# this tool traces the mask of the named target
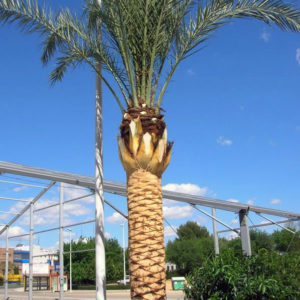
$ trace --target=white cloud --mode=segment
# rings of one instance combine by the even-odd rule
[[[56,241],[54,245],[47,247],[43,248],[50,251],[57,251],[59,248],[59,241]]]
[[[207,223],[208,219],[205,217],[200,215],[196,218],[199,219],[195,222],[200,226],[201,226],[205,223]]]
[[[11,216],[8,214],[1,214],[0,216],[0,220],[5,220],[9,218]]]
[[[297,49],[296,50],[296,60],[300,66],[300,48],[299,48]]]
[[[231,240],[239,237],[239,236],[236,232],[232,232],[228,234],[226,238],[227,240]]]
[[[18,192],[22,191],[27,190],[27,186],[19,186],[14,188],[13,187],[13,192]]]
[[[74,238],[76,235],[77,234],[73,231],[69,231],[65,230],[68,228],[65,228],[63,232],[63,237],[64,235],[65,240],[69,242],[70,236],[71,234],[71,239],[75,239]]]
[[[105,234],[104,235],[106,239],[110,239],[111,237],[111,236],[109,232],[105,232]]]
[[[163,205],[170,206],[179,204],[178,203],[178,201],[167,199],[163,199]]]
[[[260,224],[268,224],[270,222],[268,221],[261,221]]]
[[[196,195],[203,196],[208,193],[208,188],[206,187],[201,187],[195,184],[188,183],[178,184],[173,183],[169,183],[162,187],[164,191],[165,190],[171,191],[175,192],[191,194]]]
[[[80,203],[74,202],[70,203],[68,203],[64,205],[64,213],[67,217],[74,216],[83,216],[91,213],[91,210],[87,207],[86,207]]]
[[[82,187],[77,187],[73,185],[65,184],[64,187],[63,192],[64,190],[64,199],[65,201],[68,200],[84,196],[92,193],[87,189],[81,188]],[[87,197],[86,197],[75,202],[78,203],[94,203],[94,195],[91,196]]]
[[[247,202],[248,205],[254,205],[254,199],[249,199]]]
[[[177,233],[177,227],[175,226],[168,226],[164,227],[164,236],[166,237],[170,237],[177,236],[176,231]]]
[[[110,216],[106,218],[106,221],[109,223],[122,223],[126,221],[126,218],[125,218],[120,214],[118,212],[114,212],[113,215]]]
[[[9,229],[9,237],[10,237],[18,235],[27,234],[29,233],[25,231],[22,227],[18,226],[11,226]],[[17,240],[28,240],[28,236],[23,236],[25,237],[18,237]],[[6,234],[2,234],[1,236],[0,234],[0,240],[6,239],[5,238]]]
[[[269,33],[264,29],[262,33],[261,34],[260,38],[265,42],[268,42],[270,39],[270,33]]]
[[[222,136],[221,136],[217,139],[217,143],[221,145],[222,146],[231,146],[232,144],[232,140],[228,139],[226,139]]]
[[[163,209],[163,214],[165,218],[170,219],[177,219],[186,218],[192,216],[193,213],[192,208],[191,206],[174,206],[170,207],[164,206]]]
[[[230,202],[237,203],[239,202],[239,200],[232,198],[231,198],[226,201]]]
[[[191,68],[187,70],[187,74],[191,76],[195,75],[196,74]]]
[[[274,205],[276,205],[282,202],[281,201],[281,200],[277,198],[273,198],[275,199],[271,199],[270,203]]]
[[[89,205],[94,202],[94,197],[93,195],[76,201],[64,204],[63,219],[63,224],[66,225],[75,222],[77,217],[78,217],[87,215],[91,213],[91,208]],[[47,225],[54,224],[58,223],[59,215],[59,206],[55,206],[50,208],[43,210],[34,214],[34,225]],[[91,193],[88,189],[86,189],[67,184],[64,184],[64,201],[69,200],[87,195]],[[34,209],[38,209],[52,205],[58,204],[58,200],[56,196],[52,197],[54,198],[42,199],[35,204]],[[24,203],[17,203],[10,208],[9,212],[15,213],[19,213],[26,204]],[[29,225],[29,215],[28,210],[20,220],[20,225]],[[33,198],[26,198],[22,199],[29,201]]]
[[[236,219],[231,220],[231,224],[237,224],[238,223],[238,219],[234,218]]]

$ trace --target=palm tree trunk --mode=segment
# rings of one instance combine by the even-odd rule
[[[130,274],[131,296],[133,300],[166,300],[166,290],[165,285],[166,281],[165,266],[164,233],[162,206],[162,199],[161,176],[168,165],[171,157],[171,153],[172,143],[167,142],[167,132],[166,125],[162,118],[164,116],[155,114],[154,109],[141,107],[140,109],[136,108],[128,109],[124,115],[120,129],[121,135],[118,139],[120,159],[127,175],[128,218],[129,228],[129,268]]]
[[[131,299],[138,300],[146,299],[149,300],[166,299],[166,293],[165,284],[166,280],[165,267],[164,232],[162,208],[162,199],[161,178],[143,169],[139,169],[128,175],[127,189],[128,203],[129,242],[129,264],[131,287]]]

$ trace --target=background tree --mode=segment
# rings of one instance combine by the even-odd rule
[[[127,175],[128,216],[129,232],[131,292],[132,299],[165,299],[165,259],[163,231],[162,206],[161,177],[170,162],[172,144],[167,142],[167,134],[166,125],[160,112],[162,101],[169,83],[179,64],[185,59],[199,51],[200,47],[211,35],[214,31],[234,18],[255,18],[269,24],[274,24],[285,30],[300,31],[300,12],[294,5],[278,0],[208,0],[204,1],[184,0],[102,0],[102,7],[94,0],[86,0],[84,13],[81,18],[73,15],[67,10],[62,10],[57,14],[41,9],[35,1],[1,0],[0,5],[0,22],[18,22],[26,32],[39,32],[44,38],[42,61],[46,64],[54,55],[57,59],[57,66],[49,76],[52,82],[62,79],[67,69],[85,61],[100,76],[113,95],[119,106],[123,116],[120,128],[119,147],[120,159]],[[99,73],[97,67],[98,62],[112,75],[119,90],[115,91],[107,76]],[[99,41],[99,20],[101,20],[103,41]],[[58,51],[61,56],[55,56]]]
[[[297,231],[295,235],[287,231],[282,229],[283,230],[277,230],[273,232],[271,237],[273,245],[273,249],[282,253],[287,252],[296,252],[300,253],[300,231]],[[290,229],[295,230],[295,228],[291,227],[290,228]]]
[[[181,224],[177,230],[177,233],[179,240],[187,240],[201,238],[206,238],[210,236],[210,235],[206,227],[200,226],[195,222],[188,221],[186,224],[182,225]]]
[[[213,240],[208,231],[205,227],[200,226],[195,222],[190,222],[190,221],[185,224],[180,226],[177,231],[178,237],[173,241],[169,241],[166,247],[166,260],[176,264],[178,274],[185,275],[192,271],[195,268],[201,266],[204,262],[209,257],[213,254]]]
[[[259,249],[273,250],[274,248],[274,244],[272,238],[272,236],[266,232],[258,230],[250,230],[250,234],[251,248],[253,254],[258,253]],[[240,236],[236,238],[232,239],[222,244],[222,248],[224,249],[228,248],[232,249],[238,256],[242,251],[242,248]]]
[[[95,249],[95,238],[88,238],[80,237],[78,241],[72,243],[72,251],[74,251],[72,255],[72,271],[73,283],[79,285],[95,285],[95,251],[82,252],[76,253],[75,251],[82,250],[91,250]],[[108,282],[115,282],[123,277],[123,254],[122,249],[116,239],[105,239],[106,263],[106,274]],[[65,272],[69,275],[70,265],[69,254],[64,255]],[[64,251],[68,252],[70,247],[69,243],[64,243]]]

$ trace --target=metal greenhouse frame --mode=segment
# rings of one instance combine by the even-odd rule
[[[59,299],[62,300],[64,296],[63,291],[64,280],[63,275],[64,266],[63,259],[63,228],[96,222],[96,224],[101,220],[93,219],[64,226],[62,208],[64,204],[88,197],[94,194],[95,186],[95,179],[92,177],[75,174],[25,166],[18,164],[0,161],[0,175],[5,173],[48,180],[49,182],[47,186],[27,185],[43,188],[32,200],[28,201],[21,199],[1,197],[0,198],[12,201],[18,201],[27,202],[26,205],[5,224],[1,224],[0,235],[5,235],[6,247],[5,282],[5,300],[9,300],[8,293],[8,264],[9,238],[13,238],[29,236],[29,288],[28,299],[33,300],[33,295],[32,291],[33,283],[33,239],[35,234],[55,230],[59,230],[60,284],[60,290]],[[218,238],[218,234],[226,232],[233,231],[241,236],[242,248],[244,253],[251,256],[251,245],[250,241],[249,228],[253,228],[271,225],[276,225],[294,233],[293,231],[282,226],[281,224],[300,220],[300,214],[296,213],[262,207],[231,202],[223,200],[168,191],[163,190],[163,198],[183,202],[190,204],[193,208],[211,218],[213,222],[213,231],[214,237],[215,253],[219,254]],[[34,231],[33,216],[34,212],[40,211],[55,206],[59,206],[59,227],[51,228],[40,231]],[[34,204],[47,192],[56,184],[54,183],[59,183],[60,187],[60,192],[59,203],[37,209],[34,209]],[[9,237],[8,233],[10,228],[25,212],[29,212],[29,233]],[[92,191],[86,195],[64,201],[63,196],[63,183],[66,183],[83,187],[90,189]],[[240,228],[233,228],[216,217],[216,209],[239,213]],[[126,196],[126,185],[119,182],[104,180],[103,187],[105,192],[122,196]],[[248,225],[248,212],[253,212],[269,222],[251,226]],[[109,201],[105,200],[105,202],[124,217],[127,218],[127,215],[111,204]],[[264,214],[285,218],[283,220],[275,222]],[[210,214],[200,208],[199,206],[212,207],[212,213]],[[217,231],[217,222],[225,226],[227,230]],[[95,231],[95,235],[98,234],[104,236],[104,232]],[[1,211],[1,213],[8,214],[10,212]],[[96,257],[99,255],[96,248]],[[102,277],[106,274],[100,274]]]

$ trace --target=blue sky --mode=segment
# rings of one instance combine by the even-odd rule
[[[281,31],[254,20],[236,20],[217,31],[203,50],[180,65],[166,93],[163,104],[170,139],[175,142],[171,163],[163,177],[163,185],[171,184],[173,190],[191,192],[217,198],[296,212],[300,212],[300,197],[299,184],[300,162],[299,154],[300,146],[300,35]],[[68,72],[63,82],[51,87],[48,80],[48,75],[54,65],[54,61],[44,68],[40,62],[41,42],[38,36],[20,33],[17,26],[11,25],[0,28],[0,141],[0,160],[44,168],[71,172],[94,176],[94,74],[86,65]],[[125,182],[126,178],[118,158],[116,139],[121,118],[119,110],[111,95],[104,88],[103,101],[104,137],[104,177],[108,179]],[[169,221],[175,228],[188,220],[194,220],[211,229],[210,220],[185,205],[167,202],[164,209]],[[66,214],[67,221],[74,222],[93,218],[93,205],[89,200],[80,203]],[[38,191],[33,188],[13,190],[16,186],[0,183],[0,195],[27,199],[35,195]],[[120,218],[114,218],[112,209],[105,207],[106,233],[121,240]],[[49,247],[55,245],[58,233],[40,235],[40,246]],[[85,225],[74,229],[74,237],[93,234],[93,225]],[[237,219],[235,214],[217,211],[217,215],[234,227]],[[121,209],[126,212],[125,198],[109,195],[105,196]],[[45,219],[39,226],[56,226],[57,220],[53,211],[54,217],[50,214],[40,217]],[[57,201],[57,188],[43,198],[46,203]],[[66,198],[85,192],[68,187]],[[59,2],[77,9],[81,1],[68,1]],[[1,209],[11,209],[15,203],[1,201]],[[26,232],[26,217],[16,225]],[[250,215],[252,221],[256,223],[263,221],[254,215]],[[57,1],[47,1],[51,5],[57,5]],[[179,210],[184,217],[179,218]],[[9,180],[1,175],[0,179]]]

